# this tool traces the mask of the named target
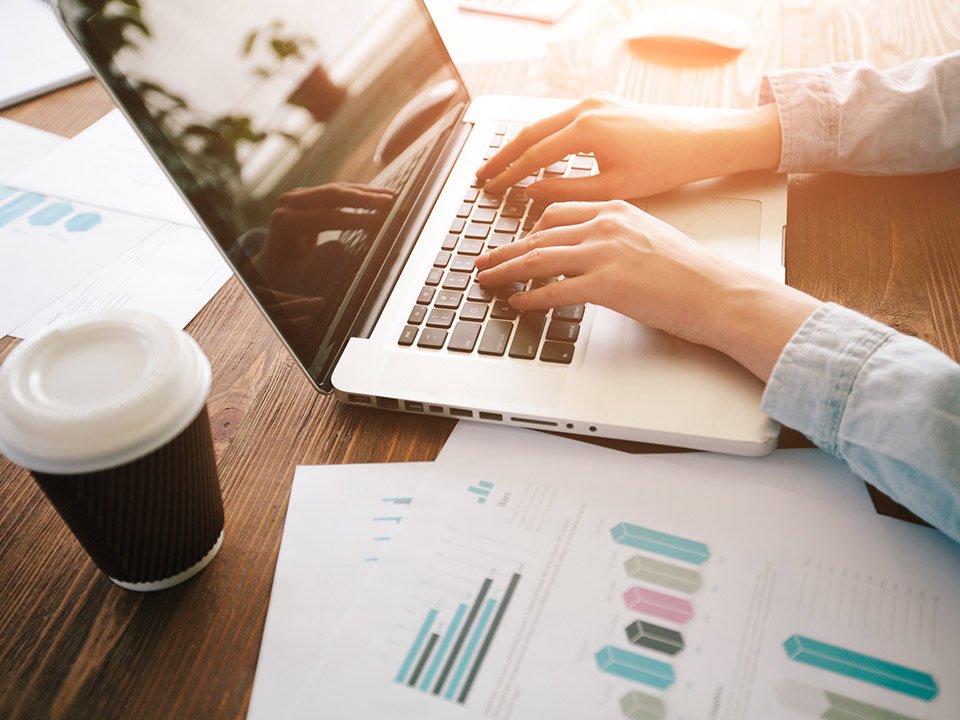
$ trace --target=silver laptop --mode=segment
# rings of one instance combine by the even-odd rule
[[[568,157],[523,180],[501,197],[490,197],[475,183],[474,170],[525,124],[565,106],[569,101],[497,96],[470,98],[424,6],[416,0],[274,0],[269,3],[175,0],[141,0],[139,7],[123,3],[59,0],[61,20],[318,390],[355,405],[750,455],[764,454],[774,448],[779,427],[760,412],[761,383],[723,354],[669,337],[602,308],[577,306],[518,316],[505,301],[519,287],[489,288],[476,284],[472,264],[477,254],[525,235],[544,209],[527,199],[524,188],[539,176],[577,176],[597,171],[589,153]],[[783,281],[782,241],[786,210],[785,180],[770,174],[751,174],[698,183],[637,204],[736,261]]]

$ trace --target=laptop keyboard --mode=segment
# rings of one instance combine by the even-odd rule
[[[531,202],[524,189],[538,179],[550,177],[582,177],[596,172],[596,160],[588,153],[570,156],[521,180],[501,197],[488,195],[475,183],[465,190],[461,204],[451,224],[398,340],[398,345],[435,351],[530,360],[567,364],[572,362],[585,309],[583,305],[559,307],[551,311],[517,312],[506,301],[514,293],[543,286],[561,279],[556,277],[535,279],[502,287],[483,287],[475,281],[474,258],[483,252],[505,245],[523,237],[530,231],[547,206]],[[521,127],[502,124],[496,129],[484,159],[491,157]]]

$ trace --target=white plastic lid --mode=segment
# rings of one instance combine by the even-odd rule
[[[183,431],[201,410],[209,394],[211,379],[210,363],[194,340],[159,317],[136,310],[108,311],[61,324],[20,344],[0,367],[0,451],[16,463],[34,471],[64,474],[91,472],[123,464],[155,450]]]

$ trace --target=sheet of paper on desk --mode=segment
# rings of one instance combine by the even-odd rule
[[[59,25],[49,4],[36,0],[0,0],[0,69],[0,108],[8,106],[91,76],[90,69]]]
[[[17,175],[11,182],[18,187],[70,199],[75,201],[190,226],[198,225],[191,211],[119,110],[114,110],[59,148]]]
[[[161,225],[145,239],[91,277],[84,280],[48,305],[11,333],[14,337],[26,338],[51,324],[84,314],[105,310],[125,308],[149,311],[165,319],[176,327],[184,328],[231,276],[231,272],[207,237],[200,229],[168,223]]]
[[[548,436],[530,435],[522,452],[513,452],[508,429],[479,426],[470,462],[453,467],[446,456],[437,465],[428,491],[421,491],[400,534],[326,652],[331,661],[317,664],[287,717],[548,718],[735,718],[894,717],[935,720],[960,716],[960,548],[941,533],[746,479],[754,473],[779,472],[795,463],[793,475],[801,479],[807,455],[785,450],[768,459],[736,459],[713,468],[688,468],[659,456],[619,454]]]
[[[15,175],[67,141],[67,139],[5,118],[0,118],[0,183],[6,183]]]
[[[247,720],[273,720],[280,716],[310,674],[359,593],[367,576],[390,546],[429,468],[429,463],[404,463],[384,465],[298,466],[288,506],[283,535]]]

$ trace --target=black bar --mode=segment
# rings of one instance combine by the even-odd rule
[[[432,633],[429,638],[426,646],[417,664],[413,673],[408,682],[408,686],[414,687],[434,647],[439,636],[438,633]]]
[[[521,576],[515,572],[510,581],[493,620],[490,628],[482,644],[457,701],[460,705],[465,702],[477,674],[510,602]]]
[[[486,577],[471,608],[464,626],[460,632],[435,686],[432,694],[437,695],[441,692],[443,686],[453,666],[455,660],[467,636],[472,625],[476,618],[479,608],[486,596],[492,583],[492,579]]]

